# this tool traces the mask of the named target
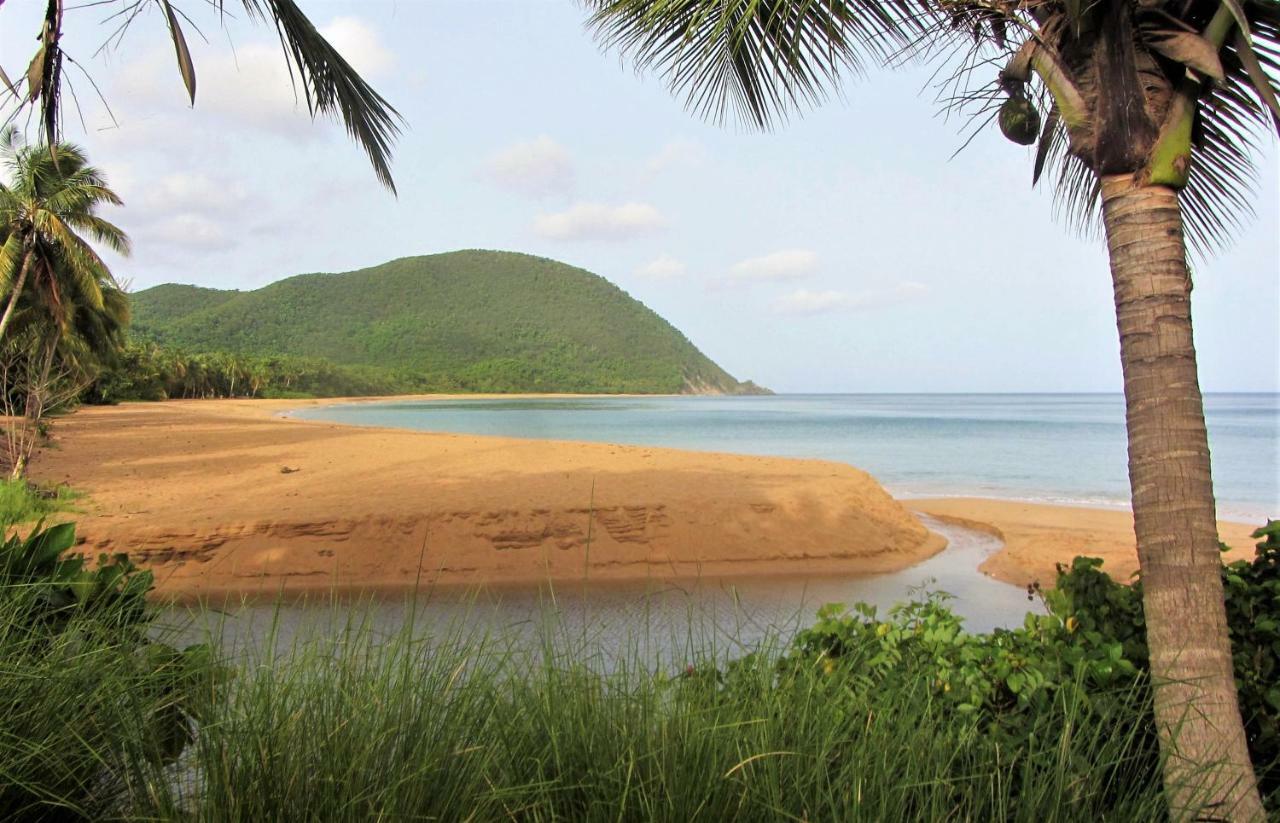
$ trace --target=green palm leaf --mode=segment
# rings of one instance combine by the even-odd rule
[[[1058,211],[1073,229],[1093,231],[1098,219],[1097,136],[1104,120],[1098,91],[1100,14],[1107,4],[1051,0],[1028,3],[1011,0],[589,0],[589,25],[605,48],[615,50],[640,68],[657,71],[697,114],[715,121],[735,120],[767,129],[829,97],[848,75],[860,73],[872,62],[895,65],[906,59],[941,60],[953,86],[947,104],[987,121],[1008,93],[1024,94],[1049,114],[1033,167],[1034,180],[1050,167]],[[1280,3],[1275,0],[1231,0],[1225,8],[1216,0],[1118,0],[1132,17],[1134,68],[1149,83],[1177,92],[1190,67],[1221,68],[1220,82],[1197,81],[1193,132],[1194,144],[1182,198],[1191,248],[1206,255],[1228,243],[1235,229],[1251,218],[1256,148],[1264,133],[1280,126]],[[1248,25],[1217,48],[1193,34],[1206,31],[1221,8]],[[1010,60],[1028,40],[1039,45],[1020,78],[993,71],[992,66]],[[1157,116],[1167,103],[1148,103]]]
[[[91,242],[127,255],[130,249],[128,237],[120,228],[97,213],[99,206],[119,204],[121,199],[107,186],[104,174],[89,164],[81,148],[63,143],[54,152],[43,146],[25,146],[11,132],[0,136],[0,150],[12,176],[0,195],[0,236],[5,237],[0,249],[0,283],[3,287],[6,320],[0,320],[0,335],[8,339],[20,328],[46,340],[48,328],[60,335],[71,334],[77,312],[102,312],[111,310],[106,295],[119,287]],[[29,258],[21,291],[15,292],[16,278]]]
[[[630,58],[638,67],[654,69],[665,77],[673,91],[700,115],[722,123],[731,117],[765,129],[791,114],[822,102],[838,85],[842,72],[860,72],[871,60],[884,60],[911,41],[921,28],[916,16],[917,3],[906,0],[885,0],[875,3],[832,2],[828,0],[591,0],[590,26],[603,44]]]
[[[341,117],[348,133],[364,149],[381,183],[394,192],[395,188],[390,169],[391,148],[400,131],[400,116],[387,100],[375,91],[319,32],[293,0],[241,0],[250,18],[273,21],[283,49],[302,86],[311,113],[335,114]]]

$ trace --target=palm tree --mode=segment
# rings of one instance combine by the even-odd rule
[[[125,345],[125,332],[131,315],[128,294],[111,283],[94,284],[98,304],[80,294],[73,279],[67,278],[54,306],[45,302],[55,293],[45,292],[32,294],[28,301],[35,304],[19,311],[4,345],[28,350],[17,384],[1,387],[8,392],[24,392],[20,419],[8,422],[10,478],[16,480],[24,475],[29,458],[39,438],[43,419],[50,410],[74,401],[104,368],[116,362]]]
[[[1261,819],[1263,814],[1238,709],[1225,617],[1208,446],[1192,336],[1187,242],[1204,252],[1225,238],[1247,212],[1257,137],[1280,123],[1275,74],[1280,65],[1280,3],[1270,0],[589,0],[592,27],[604,44],[665,75],[672,89],[703,115],[722,120],[733,113],[755,127],[768,128],[780,117],[822,101],[846,72],[908,56],[937,56],[951,63],[954,98],[997,120],[1007,138],[1036,147],[1034,179],[1055,165],[1057,193],[1086,221],[1101,215],[1109,248],[1126,397],[1130,477],[1167,795],[1176,818]],[[997,65],[982,87],[968,80]]]
[[[300,83],[310,113],[340,116],[349,135],[364,149],[379,180],[394,193],[395,189],[390,170],[391,145],[399,134],[400,117],[393,107],[379,95],[319,32],[293,0],[239,0],[249,20],[274,24],[292,77]],[[82,13],[101,3],[71,4],[66,0],[47,0],[45,15],[36,38],[38,46],[27,67],[25,88],[15,83],[0,69],[0,80],[12,93],[18,108],[37,103],[45,142],[57,150],[61,124],[63,69],[66,56],[61,45],[68,13]],[[193,106],[196,98],[196,71],[186,41],[182,20],[192,21],[176,0],[120,0],[117,10],[106,18],[115,26],[102,47],[118,48],[135,20],[147,9],[157,7],[162,11],[175,52],[178,69]],[[220,20],[225,19],[225,0],[202,0],[191,5],[212,7]]]
[[[102,285],[115,285],[105,264],[81,233],[123,255],[129,252],[129,241],[123,231],[96,213],[101,203],[120,204],[118,196],[108,188],[101,172],[88,164],[81,149],[63,142],[52,151],[42,146],[27,146],[19,144],[16,131],[11,129],[0,140],[0,153],[9,171],[10,182],[0,185],[0,292],[7,297],[4,313],[0,318],[0,341],[5,337],[20,301],[32,290],[44,293],[46,307],[53,311],[64,311],[61,293],[73,287],[81,300],[98,310],[103,306]]]
[[[0,186],[0,294],[4,295],[5,309],[0,319],[0,345],[32,349],[20,376],[25,397],[23,420],[9,425],[22,428],[11,441],[18,445],[10,450],[13,478],[22,476],[40,423],[54,398],[54,390],[71,391],[101,363],[121,348],[129,315],[128,300],[82,232],[122,253],[128,253],[128,239],[121,230],[95,213],[99,204],[121,202],[77,147],[64,143],[52,151],[43,146],[21,146],[13,129],[0,136],[0,150],[10,171],[10,183]],[[61,354],[61,365],[55,381],[54,366]]]

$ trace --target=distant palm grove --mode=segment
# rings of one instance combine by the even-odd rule
[[[475,392],[746,393],[762,391],[729,375],[662,318],[602,277],[552,260],[508,252],[464,251],[398,260],[352,273],[299,275],[247,293],[169,284],[134,293],[131,343],[115,367],[102,373],[87,398],[98,402],[175,397],[330,396],[442,391]]]

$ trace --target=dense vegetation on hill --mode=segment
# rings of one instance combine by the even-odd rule
[[[397,260],[348,274],[301,274],[246,293],[169,284],[133,294],[133,339],[165,350],[331,362],[370,391],[421,390],[681,393],[758,391],[751,383],[740,383],[704,355],[677,329],[603,277],[552,260],[510,252],[463,251]]]

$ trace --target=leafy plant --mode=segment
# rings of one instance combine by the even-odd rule
[[[1021,628],[976,635],[964,632],[961,619],[946,607],[947,596],[935,593],[893,608],[883,620],[872,606],[831,604],[820,610],[816,624],[798,635],[792,652],[783,660],[783,671],[817,667],[854,689],[885,688],[905,668],[925,672],[935,697],[960,712],[982,715],[988,732],[1013,743],[1028,734],[1028,723],[1065,694],[1094,715],[1090,722],[1131,723],[1140,720],[1147,731],[1127,729],[1141,744],[1142,757],[1156,757],[1150,721],[1134,710],[1149,698],[1148,656],[1140,579],[1128,587],[1109,578],[1097,558],[1077,557],[1069,567],[1059,566],[1056,587],[1042,594],[1047,614],[1028,614]],[[1280,521],[1271,521],[1253,534],[1260,539],[1254,560],[1224,564],[1222,570],[1236,684],[1249,747],[1267,808],[1280,811]]]
[[[1280,521],[1269,521],[1266,526],[1254,532],[1253,537],[1260,539],[1253,562],[1237,561],[1224,567],[1227,613],[1237,685],[1245,726],[1262,791],[1270,797],[1270,809],[1280,809]]]

